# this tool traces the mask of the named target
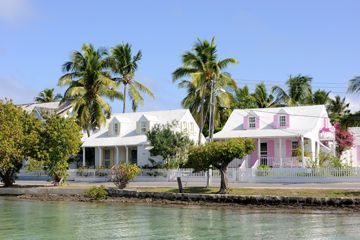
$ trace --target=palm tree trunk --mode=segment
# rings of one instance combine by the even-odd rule
[[[205,83],[203,87],[204,89],[203,94],[201,99],[200,112],[200,126],[198,138],[198,143],[200,146],[201,142],[202,133],[204,126],[204,109],[205,93]]]
[[[127,84],[124,83],[124,87],[123,98],[123,113],[125,113],[126,109],[126,88]]]
[[[227,164],[226,166],[222,165],[221,164],[220,170],[219,168],[221,177],[220,189],[218,193],[222,194],[226,194],[228,191],[228,186],[227,169]]]

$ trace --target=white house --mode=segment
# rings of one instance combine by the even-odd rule
[[[354,143],[352,148],[343,152],[342,156],[342,160],[350,164],[355,167],[360,167],[360,127],[352,127],[348,129],[351,134],[353,135],[354,139]]]
[[[140,166],[143,166],[150,163],[148,159],[150,158],[149,145],[147,141],[146,132],[156,124],[163,124],[170,123],[174,121],[178,123],[177,131],[184,131],[188,132],[190,139],[197,143],[199,128],[189,110],[185,109],[178,110],[172,110],[145,112],[123,113],[114,114],[107,120],[106,125],[89,137],[84,137],[82,146],[83,150],[83,166],[89,165],[109,167],[120,162],[128,162],[135,163]],[[93,149],[92,156],[88,155],[90,149]],[[202,135],[202,141],[205,142],[205,139]]]
[[[43,120],[43,114],[56,114],[60,116],[67,117],[72,114],[72,107],[70,103],[66,102],[62,104],[59,103],[61,102],[47,102],[45,103],[34,103],[24,104],[18,105],[23,108],[22,109],[28,113],[33,113],[38,119]]]
[[[261,164],[276,167],[303,167],[316,161],[319,155],[320,149],[333,154],[335,153],[335,131],[329,120],[325,105],[317,105],[315,106],[283,107],[277,108],[251,109],[237,109],[233,111],[223,129],[214,135],[214,140],[219,140],[240,137],[245,137],[254,139],[256,143],[256,150],[250,155],[240,160],[234,160],[230,166],[237,167],[244,161],[247,167],[255,167]]]

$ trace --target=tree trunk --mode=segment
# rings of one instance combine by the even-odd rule
[[[228,191],[228,185],[227,170],[227,166],[221,166],[219,170],[220,170],[221,179],[220,188],[220,189],[218,193],[222,194],[226,194]]]
[[[63,181],[63,178],[61,177],[55,176],[54,179],[54,186],[58,186],[62,185]]]
[[[15,181],[14,171],[8,170],[10,171],[7,171],[3,174],[4,173],[0,173],[0,176],[2,183],[3,181],[4,187],[9,187],[13,185]]]
[[[90,136],[90,130],[88,128],[86,129],[87,135],[89,138]]]
[[[127,84],[124,83],[124,87],[123,98],[123,113],[125,113],[126,109],[126,92],[127,94],[126,89]]]
[[[204,109],[205,93],[205,83],[203,87],[204,89],[203,94],[201,99],[200,112],[200,126],[198,139],[198,143],[200,146],[201,142],[201,139],[202,133],[204,126]]]

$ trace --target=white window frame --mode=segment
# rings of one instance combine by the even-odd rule
[[[287,120],[286,115],[279,115],[279,126],[282,127],[286,127],[287,123]]]
[[[254,116],[249,116],[248,119],[248,127],[252,129],[256,128],[256,117]]]
[[[141,121],[140,124],[140,132],[142,133],[146,133],[147,131],[147,122],[145,121]]]

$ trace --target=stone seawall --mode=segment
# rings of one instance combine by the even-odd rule
[[[305,197],[270,196],[245,196],[237,195],[215,194],[172,193],[168,192],[143,192],[115,189],[107,189],[109,196],[114,197],[145,199],[162,200],[192,203],[197,203],[201,202],[208,203],[231,204],[248,205],[280,206],[289,206],[300,207],[305,206],[318,207],[335,207],[360,209],[360,198],[327,198]]]

